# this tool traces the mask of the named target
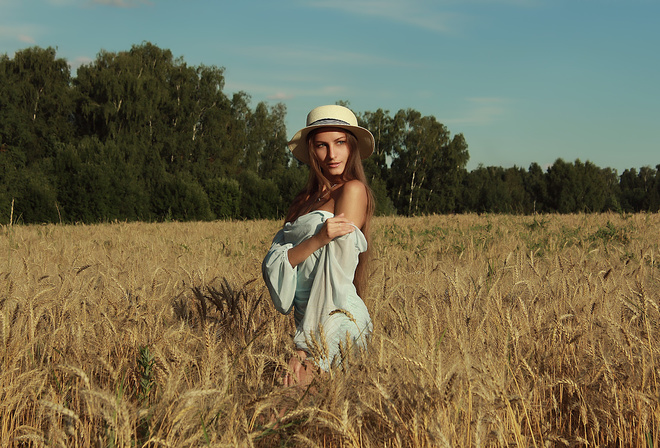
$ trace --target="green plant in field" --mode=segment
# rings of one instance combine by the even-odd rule
[[[618,232],[615,226],[609,221],[608,221],[605,227],[601,227],[592,235],[591,239],[593,240],[600,239],[607,243],[616,237]]]
[[[535,215],[531,223],[527,223],[526,226],[530,231],[543,230],[546,228],[549,221],[545,218],[538,219]]]
[[[528,238],[526,241],[527,250],[532,252],[539,257],[543,257],[549,248],[549,241],[547,235],[537,240],[533,240]]]
[[[463,242],[459,242],[461,243],[455,244],[452,247],[456,254],[460,256],[461,255],[465,252],[466,248],[465,243]]]
[[[138,387],[138,401],[141,406],[148,407],[151,393],[155,385],[154,372],[155,357],[150,351],[149,346],[143,346],[139,348],[139,356],[137,360],[139,376]],[[144,443],[149,437],[149,421],[151,417],[150,412],[145,412],[139,420],[137,428],[137,437],[140,443]]]
[[[606,225],[599,227],[597,231],[589,237],[591,241],[596,241],[600,240],[604,243],[617,242],[626,245],[630,242],[630,233],[634,230],[631,226],[621,227],[617,228],[612,222],[608,220]]]
[[[558,242],[558,247],[564,248],[569,247],[576,245],[580,245],[582,242],[582,238],[580,235],[580,226],[561,226],[561,233]]]
[[[140,375],[139,382],[139,388],[138,399],[140,403],[145,404],[148,400],[151,392],[155,383],[153,376],[153,371],[155,360],[154,355],[151,354],[148,346],[144,346],[139,349],[138,367]]]

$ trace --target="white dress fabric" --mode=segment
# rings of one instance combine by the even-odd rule
[[[367,241],[357,226],[352,233],[336,238],[312,254],[296,267],[292,267],[288,259],[288,250],[317,233],[325,221],[335,215],[326,211],[316,210],[302,216],[292,223],[287,222],[275,236],[270,249],[262,263],[262,273],[276,309],[286,315],[293,309],[296,327],[294,342],[298,348],[310,354],[320,368],[327,371],[340,350],[339,345],[348,341],[351,346],[364,346],[373,326],[367,308],[354,287],[353,280],[359,254],[367,250]]]

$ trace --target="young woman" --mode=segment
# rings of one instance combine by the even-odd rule
[[[290,206],[283,228],[275,235],[272,245],[262,264],[263,275],[275,307],[280,313],[288,314],[293,308],[296,327],[294,338],[296,353],[289,362],[290,373],[284,377],[284,385],[309,384],[316,366],[326,372],[340,352],[340,344],[363,347],[373,328],[367,308],[359,295],[364,293],[367,243],[374,204],[372,193],[367,185],[361,161],[374,151],[374,137],[368,130],[358,126],[356,117],[348,108],[336,105],[315,107],[308,115],[306,127],[297,132],[289,143],[289,147],[295,157],[310,167],[308,182]]]

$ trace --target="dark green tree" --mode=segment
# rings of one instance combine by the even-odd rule
[[[280,196],[277,185],[273,180],[267,179],[261,179],[254,171],[246,170],[239,175],[238,180],[241,192],[240,217],[244,219],[270,219],[285,215],[286,210]]]
[[[536,163],[533,163],[529,166],[525,182],[525,190],[532,204],[531,210],[527,210],[527,213],[545,212],[548,211],[547,205],[548,199],[548,195],[545,174],[540,166]]]
[[[390,164],[394,154],[398,154],[401,150],[404,123],[401,115],[392,118],[389,112],[379,109],[374,112],[366,112],[358,117],[359,125],[369,129],[375,137],[375,148],[372,156],[364,160],[363,164],[366,176],[374,195],[376,206],[375,215],[390,215],[396,213],[396,209],[390,198],[387,186],[390,176]]]
[[[285,124],[286,108],[283,104],[278,104],[270,108],[263,102],[258,103],[254,111],[250,110],[247,102],[250,98],[243,94],[234,96],[235,101],[234,108],[237,114],[243,121],[243,134],[236,140],[240,142],[240,167],[244,170],[248,170],[256,173],[263,179],[272,179],[280,175],[287,166],[289,162]]]
[[[582,163],[579,159],[573,164],[566,163],[561,159],[557,159],[547,172],[548,203],[553,210],[560,213],[599,212],[609,210],[614,210],[618,209],[617,191],[618,185],[616,171],[608,168],[602,169],[590,162]]]
[[[165,173],[158,184],[157,188],[151,194],[152,211],[159,220],[191,221],[206,221],[214,219],[215,217],[212,211],[208,196],[199,182],[187,173]]]
[[[640,168],[639,173],[635,168],[627,169],[621,174],[619,182],[620,190],[620,200],[622,209],[627,212],[636,212],[645,211],[654,212],[658,211],[658,171],[648,166]]]
[[[392,199],[399,213],[409,215],[431,213],[455,212],[460,191],[461,182],[469,156],[466,143],[461,133],[451,138],[448,129],[431,116],[422,116],[419,112],[409,109],[398,113],[394,120],[402,120],[404,124],[401,144],[392,161],[389,188]]]
[[[98,162],[96,155],[90,148],[85,146],[79,147],[72,145],[64,145],[57,153],[54,163],[57,177],[58,207],[64,222],[71,222],[92,223],[114,218],[111,208],[111,204],[113,192],[111,188],[111,180],[109,175]]]
[[[236,179],[215,178],[208,182],[205,189],[207,193],[211,210],[217,219],[234,219],[238,218],[240,214],[241,198],[241,194],[240,185]]]
[[[101,52],[93,63],[79,68],[75,84],[81,98],[78,105],[79,129],[83,135],[94,135],[103,142],[110,139],[127,144],[142,152],[156,152],[165,163],[169,173],[206,171],[207,164],[220,163],[216,170],[222,174],[228,168],[221,163],[234,160],[234,149],[227,138],[231,120],[230,102],[222,92],[224,84],[223,70],[215,67],[188,67],[182,60],[174,60],[170,51],[161,49],[148,42],[125,52],[113,53]]]
[[[5,55],[0,55],[0,141],[8,150],[25,152],[27,165],[53,155],[57,144],[70,142],[74,134],[73,118],[74,106],[74,95],[70,88],[71,81],[69,67],[66,60],[56,57],[56,51],[52,48],[43,49],[32,47],[15,53],[13,60]]]
[[[525,170],[514,166],[508,169],[492,166],[486,167],[480,166],[466,175],[463,180],[463,192],[460,211],[468,211],[502,213],[530,213],[532,208],[532,202],[524,187],[527,174]]]
[[[548,190],[548,204],[552,211],[563,213],[576,213],[579,209],[579,204],[577,200],[579,193],[577,174],[573,165],[565,162],[563,159],[559,158],[554,163],[547,171],[546,178],[546,183]]]

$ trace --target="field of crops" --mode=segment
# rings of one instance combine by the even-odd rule
[[[347,353],[341,365],[303,389],[281,387],[281,375],[291,351],[292,318],[275,313],[261,278],[261,262],[280,221],[194,223],[10,226],[0,228],[0,446],[186,447],[190,446],[449,447],[660,446],[660,214],[515,216],[469,215],[374,219],[369,292],[364,298],[375,324],[368,351]]]

